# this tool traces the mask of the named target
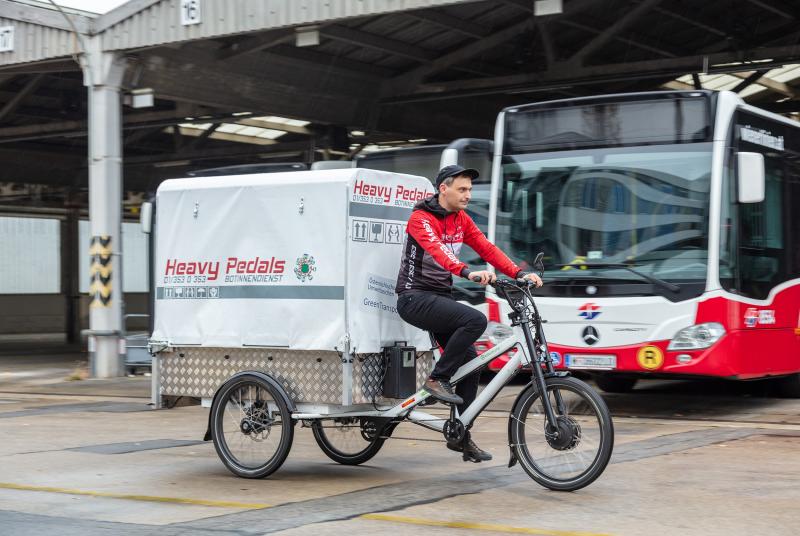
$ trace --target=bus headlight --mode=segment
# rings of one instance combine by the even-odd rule
[[[491,321],[489,321],[486,329],[477,341],[484,341],[488,340],[494,347],[503,340],[513,336],[513,330],[509,327],[503,324]]]
[[[708,348],[719,340],[725,333],[725,328],[720,323],[710,322],[684,328],[678,332],[670,342],[667,348],[668,351],[691,350]]]

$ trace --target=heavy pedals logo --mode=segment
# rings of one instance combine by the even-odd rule
[[[109,307],[111,303],[112,291],[112,259],[111,236],[94,236],[91,240],[90,252],[91,262],[91,282],[89,290],[90,298],[90,307]]]

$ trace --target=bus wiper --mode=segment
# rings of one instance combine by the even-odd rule
[[[680,292],[680,287],[669,282],[648,275],[633,268],[631,264],[617,263],[582,263],[559,264],[555,266],[562,267],[573,267],[577,268],[581,267],[585,267],[590,269],[595,268],[613,268],[624,269],[642,278],[655,285],[666,289],[676,293]]]

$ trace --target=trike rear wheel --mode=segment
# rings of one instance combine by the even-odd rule
[[[211,436],[218,455],[228,469],[238,476],[246,478],[262,478],[276,471],[284,462],[289,452],[293,439],[293,424],[290,410],[279,390],[269,382],[255,375],[246,374],[229,380],[221,389],[211,409]]]
[[[320,448],[331,460],[344,465],[358,465],[366,462],[375,456],[382,447],[386,438],[390,436],[395,424],[362,418],[352,417],[322,420],[315,420],[312,424],[312,431],[315,439]]]

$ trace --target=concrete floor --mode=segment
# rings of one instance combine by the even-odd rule
[[[800,493],[800,402],[759,396],[761,391],[723,383],[648,383],[632,394],[606,396],[615,415],[616,445],[612,463],[595,483],[575,493],[553,493],[532,482],[519,467],[507,468],[506,434],[508,407],[522,385],[510,385],[479,420],[474,433],[476,442],[494,454],[494,461],[481,464],[463,463],[459,455],[447,450],[436,433],[403,423],[375,458],[361,467],[338,466],[322,454],[308,429],[297,427],[292,452],[282,468],[266,480],[237,479],[224,468],[210,443],[201,443],[209,410],[195,406],[156,411],[149,409],[149,378],[65,381],[73,368],[71,357],[36,357],[15,366],[0,358],[0,534],[216,534],[351,535],[391,533],[395,536],[425,534],[658,535],[798,534]]]

